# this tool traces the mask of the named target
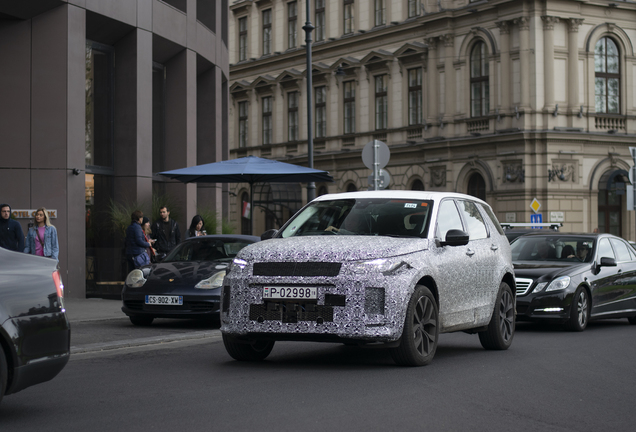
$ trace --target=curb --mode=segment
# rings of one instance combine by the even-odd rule
[[[212,338],[220,338],[220,330],[213,330],[211,331],[201,331],[165,336],[159,336],[103,343],[98,343],[79,346],[71,346],[71,354],[80,354],[134,347],[189,340]]]

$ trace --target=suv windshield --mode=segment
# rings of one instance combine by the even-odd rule
[[[347,235],[413,237],[426,237],[429,223],[429,216],[434,202],[408,199],[368,198],[363,199],[344,199],[315,202],[306,207],[291,220],[282,231],[281,237],[327,235]]]
[[[575,236],[520,236],[511,243],[511,252],[513,261],[547,261],[570,262],[591,262],[593,255],[595,239]]]
[[[181,243],[174,248],[162,262],[208,261],[231,261],[241,249],[252,243],[240,240],[232,239],[219,240],[207,238],[209,239],[199,239],[186,241]]]

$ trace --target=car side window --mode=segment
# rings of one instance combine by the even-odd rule
[[[445,200],[440,204],[438,212],[436,236],[441,239],[446,239],[446,233],[452,229],[464,230],[462,222],[456,206],[454,200]]]
[[[479,205],[490,219],[496,229],[500,235],[504,235],[505,233],[496,217],[493,212],[490,206],[479,204]]]
[[[468,231],[470,240],[488,238],[488,233],[483,218],[474,202],[463,200],[462,201],[458,201],[460,210],[467,224]]]
[[[611,245],[613,246],[616,253],[618,262],[630,261],[631,259],[630,253],[628,247],[625,243],[620,240],[616,239],[610,239]]]
[[[599,258],[604,257],[616,258],[610,244],[609,239],[605,238],[604,238],[600,240],[598,247],[598,256]]]

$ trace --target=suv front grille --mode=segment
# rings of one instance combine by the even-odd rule
[[[263,263],[254,263],[253,276],[328,276],[332,277],[338,275],[341,267],[341,263],[321,262],[302,262],[298,263],[290,262],[267,262]]]
[[[516,294],[517,296],[521,296],[527,294],[529,289],[532,285],[533,281],[532,279],[522,278],[517,278],[515,279],[516,285]]]

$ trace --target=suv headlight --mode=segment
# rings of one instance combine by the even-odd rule
[[[570,277],[568,276],[562,276],[553,280],[547,287],[545,291],[556,291],[565,289],[569,286],[570,282]]]
[[[142,287],[145,283],[148,280],[144,278],[144,274],[142,270],[138,269],[133,269],[128,275],[125,280],[126,285],[131,288],[135,288]]]
[[[376,260],[364,261],[353,262],[351,268],[354,273],[358,273],[379,272],[385,275],[391,274],[403,266],[408,266],[408,264],[401,260],[381,259],[374,259]]]
[[[195,285],[195,288],[200,289],[212,289],[221,287],[224,278],[226,274],[225,269],[214,274],[210,277],[201,281]]]
[[[247,264],[247,261],[235,257],[230,265],[229,272],[235,271],[239,271],[243,269],[244,269]]]

